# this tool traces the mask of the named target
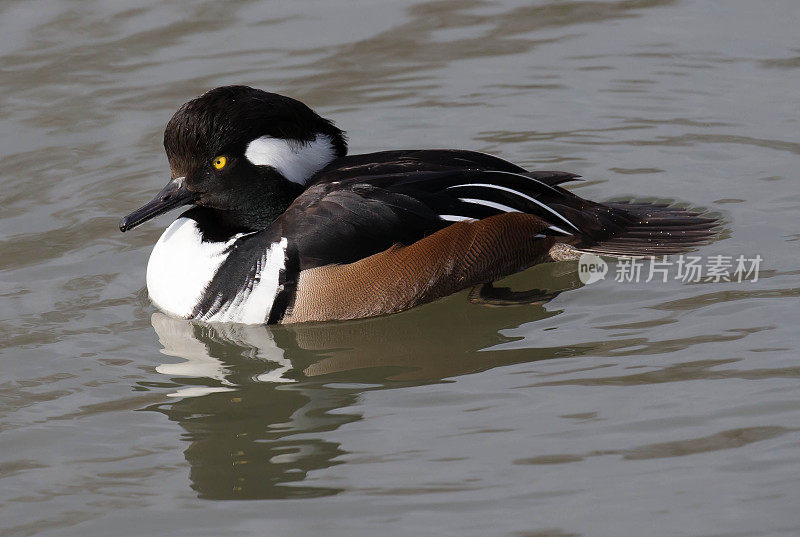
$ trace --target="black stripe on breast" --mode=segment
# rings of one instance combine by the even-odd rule
[[[202,294],[199,301],[192,311],[191,318],[199,319],[211,317],[233,302],[244,286],[248,286],[251,290],[255,283],[255,275],[259,272],[261,262],[257,259],[250,260],[241,255],[235,243],[230,249],[226,250],[227,256],[220,266]]]
[[[271,229],[251,235],[241,237],[226,251],[227,257],[222,263],[202,294],[201,298],[193,310],[190,317],[198,319],[208,318],[214,315],[233,302],[240,293],[244,291],[251,292],[257,282],[256,277],[263,268],[264,257],[271,244],[280,240],[280,235]]]
[[[300,263],[298,250],[296,245],[293,241],[289,241],[285,253],[284,268],[280,270],[278,292],[275,298],[267,320],[267,324],[275,324],[280,323],[286,313],[294,304],[300,272]]]

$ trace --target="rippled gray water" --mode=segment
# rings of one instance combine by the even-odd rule
[[[769,2],[612,1],[244,2],[7,1],[0,4],[0,368],[0,533],[4,536],[280,535],[739,536],[800,534],[800,364],[798,360],[800,105],[800,4],[793,0]],[[508,279],[512,288],[575,287],[544,306],[491,307],[468,304],[463,293],[401,315],[354,322],[272,328],[194,325],[156,314],[143,288],[146,259],[168,216],[121,236],[116,220],[160,189],[168,175],[160,133],[177,106],[212,86],[241,82],[300,98],[350,132],[352,152],[408,147],[457,147],[490,152],[533,168],[568,170],[585,176],[575,192],[598,200],[629,196],[675,199],[711,209],[725,220],[725,234],[699,254],[763,256],[758,282],[602,282],[581,288],[573,262],[538,267]]]

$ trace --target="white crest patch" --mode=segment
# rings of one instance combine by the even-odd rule
[[[292,182],[304,185],[312,175],[336,158],[336,152],[331,139],[327,135],[318,134],[312,142],[304,142],[264,136],[250,142],[245,151],[245,157],[254,165],[273,167],[287,179]]]

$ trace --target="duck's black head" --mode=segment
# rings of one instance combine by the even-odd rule
[[[266,228],[301,193],[310,177],[331,161],[346,154],[347,148],[344,132],[297,100],[245,86],[226,86],[214,89],[183,105],[168,122],[164,135],[164,144],[173,178],[153,200],[121,220],[120,229],[125,231],[178,206],[192,204],[207,208],[214,225],[233,231],[252,231]]]

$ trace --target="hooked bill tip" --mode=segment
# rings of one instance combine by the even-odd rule
[[[129,221],[129,217],[125,215],[119,222],[119,230],[124,233],[125,232],[134,227]]]

